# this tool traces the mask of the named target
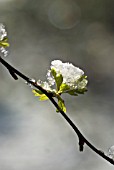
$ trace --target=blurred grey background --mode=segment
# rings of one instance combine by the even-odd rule
[[[6,25],[8,32],[10,44],[11,44],[9,54],[6,60],[31,78],[45,80],[45,76],[52,60],[59,59],[65,62],[69,61],[75,65],[83,69],[88,77],[89,81],[87,94],[77,97],[73,97],[66,95],[64,97],[66,104],[68,114],[88,139],[90,141],[98,148],[106,152],[110,146],[114,145],[114,59],[114,0],[26,0],[0,0],[0,22]],[[36,97],[32,94],[31,89],[27,86],[23,80],[14,81],[4,67],[0,64],[0,151],[0,170],[77,170],[112,170],[113,166],[108,163],[97,155],[86,146],[83,153],[78,152],[78,139],[73,131],[60,115],[61,114],[55,112],[55,109],[49,101],[43,102],[38,101]]]

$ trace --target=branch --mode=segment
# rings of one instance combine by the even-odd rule
[[[18,75],[20,77],[28,83],[32,85],[36,88],[42,91],[50,100],[53,104],[59,111],[64,118],[67,122],[70,125],[77,135],[79,140],[79,150],[82,151],[83,151],[84,144],[85,144],[92,150],[100,156],[109,162],[114,165],[114,160],[107,156],[103,151],[98,149],[87,140],[77,127],[69,117],[63,112],[54,99],[52,95],[52,94],[49,93],[35,82],[32,81],[32,79],[26,76],[16,69],[9,64],[2,58],[0,56],[0,61],[2,64],[3,65],[7,68],[12,77],[16,80],[18,79]]]

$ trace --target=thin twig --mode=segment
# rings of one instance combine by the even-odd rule
[[[67,122],[70,125],[77,135],[79,139],[79,150],[82,151],[83,151],[83,147],[85,143],[88,147],[89,147],[96,153],[103,158],[109,162],[114,165],[114,160],[109,157],[105,154],[104,153],[103,151],[98,149],[87,140],[77,127],[73,122],[68,116],[68,115],[65,114],[58,105],[51,94],[49,93],[35,82],[31,81],[33,80],[23,74],[19,71],[13,67],[7,62],[2,58],[0,56],[0,61],[8,70],[15,80],[19,79],[18,78],[17,76],[21,77],[24,80],[28,83],[29,83],[35,87],[36,88],[42,91],[50,100],[53,104],[59,111],[64,118]]]

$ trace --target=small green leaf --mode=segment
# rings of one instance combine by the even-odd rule
[[[4,37],[2,41],[8,42],[8,38],[6,37]]]
[[[76,89],[68,91],[68,94],[75,96],[78,96],[78,94],[83,94],[88,90],[85,88],[81,89]]]
[[[77,83],[83,81],[83,79],[87,79],[87,76],[86,75],[82,75],[78,80]]]
[[[62,74],[60,74],[56,73],[56,70],[52,68],[51,71],[52,74],[54,78],[56,83],[57,90],[58,92],[63,81],[63,77]]]
[[[58,105],[61,109],[62,111],[66,113],[66,108],[64,103],[64,99],[63,101],[60,97],[58,100]],[[56,111],[57,112],[59,112],[58,108]]]
[[[68,94],[75,96],[78,96],[77,91],[78,90],[70,90],[69,89]]]
[[[78,89],[75,91],[79,94],[84,94],[84,92],[87,92],[87,88],[82,88],[84,89]]]
[[[32,90],[32,91],[36,97],[37,96],[38,96],[40,101],[46,100],[50,99],[43,93],[41,92],[43,91],[37,90]]]
[[[56,74],[57,74],[55,69],[52,68],[51,70],[52,76],[53,74],[54,79],[56,79]]]
[[[40,101],[48,100],[49,98],[44,94],[42,94],[39,98]]]
[[[61,74],[58,74],[56,77],[55,81],[56,81],[57,90],[58,92],[63,81],[63,78]]]
[[[77,93],[77,90],[75,89],[70,89],[70,86],[64,83],[62,83],[60,87],[60,89],[58,93],[67,93],[71,95],[75,96],[79,95]]]
[[[77,83],[79,84],[77,86],[79,87],[77,89],[84,91],[86,88],[88,81],[88,80],[84,78],[84,79]]]
[[[31,91],[33,92],[35,96],[39,96],[43,94],[44,94],[41,90],[37,90],[35,89]]]
[[[5,47],[9,47],[9,43],[4,41],[0,41],[0,46]]]
[[[70,90],[70,88],[67,84],[63,83],[62,83],[58,92],[59,93],[68,92],[66,91]]]

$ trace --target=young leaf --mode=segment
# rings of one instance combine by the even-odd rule
[[[58,92],[63,81],[63,78],[61,74],[58,74],[56,77],[55,81],[56,81],[57,90]]]
[[[46,95],[41,92],[43,91],[37,90],[32,90],[32,91],[36,97],[37,96],[38,96],[40,101],[48,100],[49,99]]]
[[[51,70],[52,76],[53,74],[54,79],[56,79],[56,74],[57,74],[55,69],[52,68]]]
[[[5,47],[9,47],[9,43],[5,41],[0,41],[0,46]]]
[[[78,89],[82,91],[84,91],[86,88],[88,82],[87,79],[84,78],[84,79],[77,83],[79,84],[76,86],[78,86],[77,90]]]
[[[83,94],[88,91],[86,90],[88,89],[84,88],[82,89],[76,89],[68,91],[67,93],[74,96],[78,96],[78,94]]]
[[[58,100],[58,105],[61,109],[63,111],[66,113],[66,108],[64,102],[60,97]],[[56,111],[57,112],[59,112],[58,108]]]
[[[77,91],[78,90],[71,90],[67,92],[69,93],[68,94],[75,96],[78,96]]]
[[[87,76],[86,75],[82,75],[78,80],[77,83],[78,83],[84,80],[85,78],[87,81]]]
[[[35,96],[40,96],[44,93],[40,90],[38,90],[35,89],[31,91],[33,92]]]
[[[39,100],[42,101],[50,99],[44,94],[41,94],[43,95],[40,95]]]
[[[82,88],[84,89],[78,89],[75,91],[79,94],[84,94],[84,92],[87,92],[87,88]]]
[[[58,92],[59,93],[64,93],[66,90],[66,93],[69,89],[70,91],[70,88],[67,84],[63,83],[62,83]]]
[[[57,90],[58,92],[63,81],[63,77],[62,74],[60,74],[56,73],[56,70],[52,68],[51,71],[52,74],[54,78],[56,83]]]
[[[6,37],[4,37],[2,41],[7,42],[8,42],[8,38]]]

